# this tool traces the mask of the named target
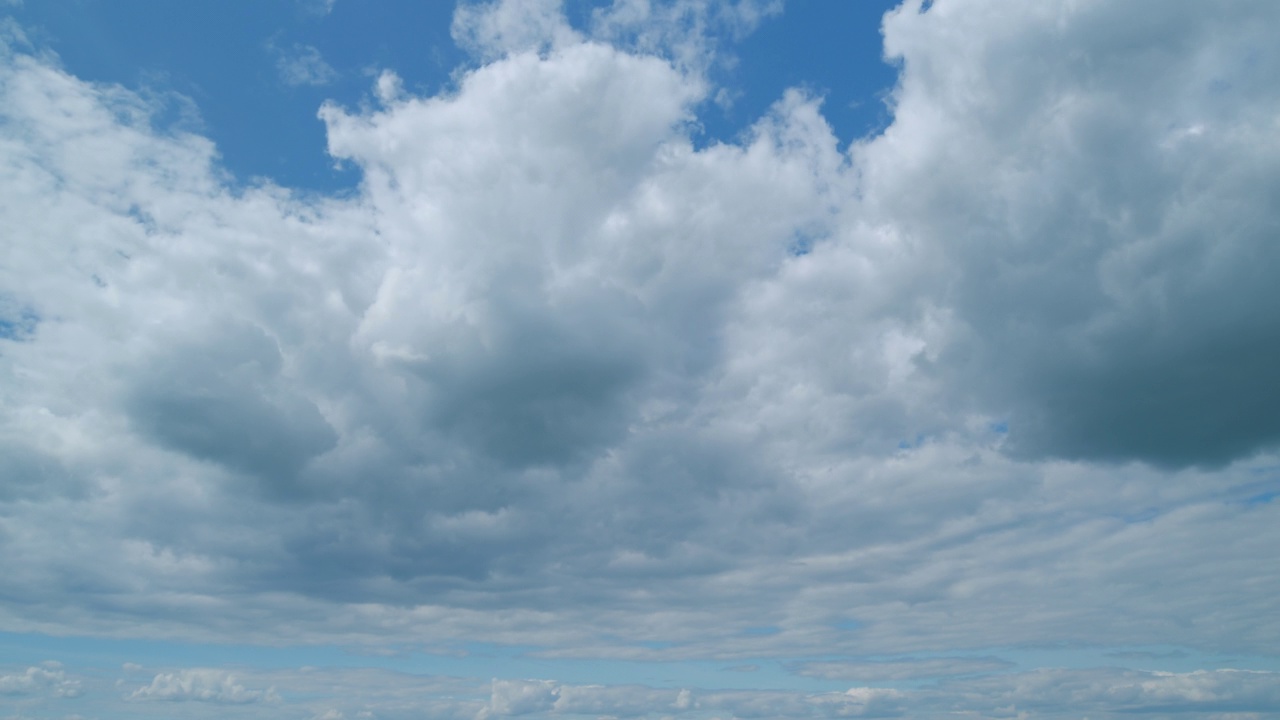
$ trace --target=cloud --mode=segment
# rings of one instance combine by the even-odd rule
[[[732,56],[728,54],[725,39],[739,41],[755,30],[764,19],[782,13],[783,5],[779,0],[740,0],[728,3],[714,3],[703,0],[680,0],[654,3],[647,0],[615,0],[612,4],[592,9],[592,36],[638,52],[657,54],[671,58],[679,67],[703,72],[716,63],[731,64]]]
[[[492,0],[488,2],[461,2],[456,8],[450,33],[458,45],[471,52],[480,60],[488,61],[508,55],[529,52],[537,53],[576,43],[581,36],[570,27],[561,9],[560,0]]]
[[[308,14],[320,17],[326,16],[331,13],[338,0],[297,0],[301,9]]]
[[[567,685],[551,681],[506,681],[494,680],[491,700],[479,713],[478,718],[523,716],[544,717],[637,717],[659,714],[670,717],[692,714],[703,718],[708,713],[725,713],[740,718],[763,717],[794,718],[825,717],[880,717],[896,715],[895,708],[903,693],[892,689],[855,688],[842,693],[809,694],[777,691],[725,691],[695,692],[688,689],[660,689],[642,686]]]
[[[1275,673],[1231,670],[1199,671],[1184,673],[1123,671],[1112,669],[1085,669],[1081,670],[1043,670],[976,681],[966,689],[962,707],[1002,709],[1011,718],[1018,712],[1036,713],[1069,706],[1074,712],[1105,713],[1109,716],[1141,714],[1208,717],[1213,713],[1273,712],[1280,704],[1280,693],[1276,692]]]
[[[1275,403],[1269,403],[1275,312],[1268,234],[1275,228],[1274,53],[1262,34],[1272,6],[1141,8],[1084,3],[1009,5],[912,3],[886,18],[886,52],[902,66],[890,128],[843,151],[814,97],[790,90],[737,141],[696,145],[697,110],[716,88],[675,53],[572,28],[556,4],[500,3],[459,9],[453,31],[477,57],[449,94],[421,98],[380,79],[379,106],[322,106],[330,153],[364,173],[355,197],[302,196],[268,183],[234,186],[207,138],[160,124],[154,103],[123,88],[77,80],[48,58],[8,48],[0,72],[0,213],[14,237],[0,266],[0,523],[1,623],[9,631],[126,635],[227,641],[521,645],[539,659],[694,660],[740,665],[780,659],[807,676],[859,684],[943,677],[938,690],[875,688],[817,694],[724,692],[497,679],[439,715],[680,712],[783,718],[906,713],[938,703],[1029,705],[1044,682],[1078,683],[1092,708],[1162,707],[1201,692],[1203,713],[1272,703],[1256,676],[1213,669],[1206,675],[1003,674],[996,647],[1082,644],[1114,649],[1171,645],[1197,653],[1269,654],[1280,640],[1275,614]],[[164,672],[129,697],[263,702],[271,692],[243,687],[222,669]],[[336,702],[306,710],[354,717],[365,708]]]
[[[560,690],[555,683],[548,681],[503,681],[495,680],[488,710],[492,714],[502,716],[523,715],[550,710],[555,704]]]
[[[314,404],[301,395],[280,390],[275,377],[280,373],[282,360],[276,343],[257,326],[245,324],[219,328],[199,328],[192,347],[175,338],[172,349],[144,370],[147,381],[132,390],[126,404],[135,428],[162,446],[279,482],[289,482],[307,461],[333,447],[337,436]]]
[[[68,676],[59,662],[47,662],[39,666],[32,666],[19,673],[0,675],[0,695],[40,695],[64,698],[76,698],[82,694],[81,681],[77,678]]]
[[[263,690],[251,690],[238,683],[234,675],[225,671],[214,669],[186,669],[171,673],[158,673],[149,685],[137,688],[126,699],[134,701],[146,701],[155,700],[181,702],[192,701],[225,704],[242,704],[279,701],[273,687]]]
[[[494,681],[493,697],[479,717],[560,717],[711,716],[797,718],[846,717],[900,717],[943,718],[959,713],[985,717],[1034,717],[1066,710],[1104,718],[1150,715],[1206,718],[1215,713],[1267,713],[1280,706],[1280,697],[1275,690],[1275,673],[1229,670],[1174,673],[1095,669],[1062,669],[990,675],[972,679],[955,679],[911,690],[857,686],[843,692],[807,693],[794,691],[657,689],[641,686],[577,686],[545,681]]]
[[[277,59],[276,65],[281,81],[290,86],[322,86],[333,82],[339,75],[324,59],[318,49],[310,45],[296,43],[289,48],[283,49],[271,45],[270,48]],[[332,3],[327,3],[323,9],[326,14],[332,7]]]
[[[867,662],[809,662],[801,663],[792,668],[792,672],[804,676],[835,680],[870,681],[896,681],[956,675],[984,674],[1010,668],[1012,664],[997,658],[907,658],[902,660]]]
[[[1210,17],[1188,4],[1151,22],[1140,4],[1119,8],[1096,4],[1007,8],[1000,3],[937,3],[924,12],[910,2],[885,18],[886,54],[904,65],[893,99],[895,121],[882,137],[858,150],[867,206],[888,214],[938,265],[936,301],[951,309],[956,335],[930,366],[953,390],[950,395],[1009,423],[1007,450],[1028,458],[1057,457],[1095,461],[1143,461],[1162,466],[1221,465],[1277,444],[1280,419],[1267,375],[1278,356],[1274,288],[1260,268],[1270,265],[1275,218],[1265,197],[1277,186],[1277,148],[1271,128],[1280,97],[1265,81],[1280,61],[1261,28],[1276,20],[1273,7],[1246,3]]]
[[[455,720],[504,717],[549,718],[626,717],[708,718],[713,717],[765,718],[906,717],[929,720],[962,714],[989,718],[1046,717],[1076,713],[1109,720],[1132,716],[1174,717],[1202,720],[1218,717],[1266,717],[1280,708],[1275,672],[1227,669],[1180,672],[1130,670],[1114,667],[1050,668],[956,675],[931,683],[912,683],[907,687],[880,687],[860,684],[837,691],[657,687],[639,684],[580,684],[555,680],[479,679],[401,673],[378,669],[339,667],[254,670],[256,690],[245,687],[227,670],[188,668],[159,673],[151,683],[125,695],[87,677],[83,694],[54,695],[55,682],[40,681],[44,689],[7,691],[9,698],[37,716],[62,707],[66,697],[93,703],[100,715],[144,712],[140,702],[163,701],[179,717],[202,717],[220,706],[235,705],[237,714],[250,719],[286,716],[311,717],[320,720],[433,717]]]

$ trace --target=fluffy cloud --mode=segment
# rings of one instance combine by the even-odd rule
[[[19,673],[0,675],[0,695],[44,695],[62,698],[75,698],[82,694],[80,679],[69,677],[59,662],[48,662],[40,666],[32,666]]]
[[[719,693],[501,680],[441,716],[652,713],[790,717],[891,714],[978,694],[1024,705],[1043,676],[1077,684],[1091,707],[1274,708],[1260,674],[1122,675],[1118,684],[1087,675],[1000,674],[988,648],[1073,642],[1104,646],[1179,645],[1203,652],[1266,653],[1277,647],[1275,547],[1277,294],[1271,278],[1278,172],[1273,5],[1006,3],[912,2],[885,18],[886,53],[903,67],[889,129],[842,151],[814,97],[791,90],[736,143],[694,144],[696,116],[714,88],[680,43],[709,52],[704,41],[662,28],[757,22],[770,6],[741,4],[712,21],[708,5],[619,3],[576,30],[553,3],[501,3],[460,9],[453,34],[479,58],[448,95],[413,97],[384,75],[377,107],[322,107],[332,155],[364,173],[355,197],[300,196],[270,184],[232,186],[207,139],[157,124],[149,101],[119,87],[82,82],[14,40],[0,70],[0,213],[10,234],[0,266],[0,565],[7,584],[0,625],[20,631],[133,633],[142,617],[153,635],[305,642],[518,643],[545,657],[788,659],[802,676],[862,683],[948,678],[935,689],[863,688],[840,693]],[[222,671],[160,673],[134,699],[266,700]],[[361,707],[315,706],[352,717]]]
[[[520,716],[543,717],[639,717],[659,714],[669,717],[688,715],[699,717],[718,716],[723,713],[740,718],[770,717],[783,718],[834,717],[881,717],[894,714],[903,693],[892,689],[856,688],[843,693],[830,693],[815,695],[791,692],[730,691],[694,692],[687,689],[658,689],[641,686],[584,686],[564,685],[550,681],[495,681],[490,702],[478,713],[477,718]]]
[[[1141,3],[1118,8],[1099,3],[1008,7],[996,2],[936,3],[926,12],[914,1],[885,18],[886,53],[904,64],[892,128],[859,150],[867,207],[886,214],[939,264],[936,300],[951,311],[957,335],[930,367],[950,385],[950,395],[1009,423],[1009,450],[1023,456],[1112,461],[1140,460],[1163,466],[1222,465],[1280,441],[1280,417],[1268,374],[1280,356],[1276,290],[1264,268],[1274,265],[1276,218],[1271,209],[1280,165],[1274,127],[1280,96],[1270,78],[1280,67],[1267,27],[1278,20],[1274,5],[1244,2],[1211,16],[1192,3],[1163,8],[1156,22]]]
[[[137,701],[157,700],[178,702],[189,701],[207,702],[223,704],[245,704],[263,701],[279,701],[273,687],[263,690],[250,690],[237,682],[235,676],[225,671],[214,669],[187,669],[178,672],[157,674],[148,685],[134,690],[127,699]]]

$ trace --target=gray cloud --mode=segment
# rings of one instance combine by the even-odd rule
[[[996,658],[962,658],[946,657],[942,658],[910,658],[888,661],[862,662],[802,662],[791,669],[798,675],[835,680],[845,680],[863,682],[880,682],[942,677],[957,675],[985,674],[1010,668],[1013,664]]]
[[[163,446],[255,476],[265,484],[291,484],[306,462],[334,446],[337,436],[313,403],[296,392],[280,387],[281,357],[275,341],[256,326],[243,324],[220,328],[200,328],[198,340],[191,344],[175,338],[167,357],[159,357],[140,374],[138,386],[131,391],[126,406],[134,426]]]
[[[1269,209],[1277,184],[1275,144],[1266,139],[1280,96],[1264,82],[1280,62],[1263,28],[1275,20],[1271,5],[1242,3],[1209,18],[1193,5],[1179,5],[1152,21],[1141,8],[1078,7],[1063,17],[1029,7],[1009,13],[941,5],[921,14],[908,6],[886,19],[886,53],[906,62],[895,98],[896,123],[864,149],[867,194],[943,263],[940,300],[954,311],[959,335],[931,367],[969,395],[974,407],[1010,422],[1008,449],[1023,456],[1112,461],[1142,460],[1164,466],[1220,465],[1272,446],[1280,436],[1280,420],[1267,376],[1278,357],[1274,287],[1265,276],[1277,223]],[[1012,61],[1031,51],[1036,62]]]

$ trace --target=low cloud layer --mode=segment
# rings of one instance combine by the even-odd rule
[[[686,687],[657,687],[637,684],[589,685],[535,679],[481,680],[364,669],[328,669],[258,670],[246,675],[211,669],[171,668],[157,674],[149,684],[127,692],[134,681],[101,676],[85,678],[84,692],[47,697],[45,705],[25,705],[37,717],[60,717],[91,702],[100,717],[223,717],[229,712],[247,719],[290,717],[330,720],[440,718],[454,720],[584,718],[685,718],[692,720],[719,718],[942,718],[968,715],[986,718],[1132,717],[1257,719],[1271,715],[1280,700],[1275,672],[1224,670],[1177,673],[1133,671],[1115,668],[1038,670],[950,680],[920,687],[899,689],[858,685],[842,691],[812,692],[759,689],[709,690]],[[5,699],[24,704],[29,698],[7,692]]]
[[[1266,713],[1280,709],[1273,676],[1217,667],[1198,673],[1050,669],[1015,673],[991,648],[1075,645],[1263,656],[1280,646],[1276,448],[1280,440],[1280,285],[1275,284],[1280,111],[1280,6],[1268,4],[906,2],[884,18],[885,53],[902,70],[884,134],[845,146],[824,122],[821,98],[792,89],[737,142],[702,142],[697,118],[715,92],[704,70],[717,50],[704,28],[746,33],[778,8],[741,2],[731,10],[619,3],[575,29],[552,2],[465,6],[454,19],[455,38],[475,56],[451,93],[417,97],[384,73],[368,105],[320,107],[331,156],[363,172],[358,194],[333,198],[229,181],[210,140],[161,123],[151,101],[124,88],[76,79],[10,28],[0,71],[0,409],[0,627],[8,631],[113,635],[244,642],[525,646],[536,657],[784,662],[796,676],[857,685],[843,693],[755,693],[499,679],[442,717],[562,716],[820,717],[1039,712]],[[127,697],[264,704],[272,691],[214,670],[163,671]],[[48,668],[3,674],[3,688],[57,687]],[[315,706],[315,717],[358,717],[359,706]]]

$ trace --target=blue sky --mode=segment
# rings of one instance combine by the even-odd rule
[[[1280,6],[1261,1],[1227,5],[980,0],[857,2],[511,0],[455,4],[352,0],[219,3],[0,2],[0,698],[0,718],[503,718],[1143,717],[1248,720],[1280,714],[1280,517],[1280,292],[1276,291]]]
[[[413,92],[430,95],[451,90],[454,72],[473,63],[449,36],[454,6],[449,3],[336,3],[327,12],[322,3],[278,2],[244,3],[231,9],[218,5],[175,5],[138,0],[111,2],[87,0],[64,4],[24,3],[10,11],[30,36],[57,54],[64,68],[84,80],[113,83],[163,94],[176,93],[187,102],[168,109],[177,115],[185,107],[198,118],[200,131],[217,144],[224,167],[242,181],[263,176],[289,187],[333,191],[356,186],[360,176],[354,169],[337,168],[325,151],[325,131],[315,112],[326,99],[353,107],[368,97],[373,74],[392,68]],[[700,142],[728,141],[745,130],[789,87],[804,87],[826,98],[825,116],[842,141],[849,142],[881,129],[890,119],[884,101],[896,78],[895,68],[883,61],[878,20],[895,2],[794,3],[740,40],[719,29],[730,60],[711,70],[716,81],[734,100],[728,107],[709,105],[700,115]],[[298,57],[312,47],[333,73],[312,83],[291,81],[282,75],[281,61]],[[608,3],[579,0],[564,5],[565,14],[581,23],[589,22],[590,12]]]

